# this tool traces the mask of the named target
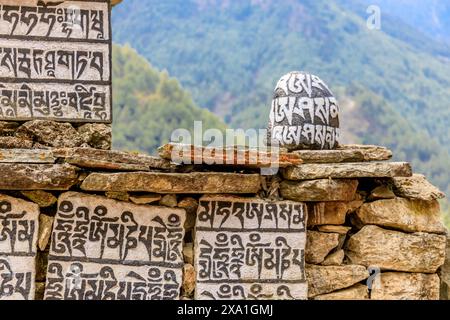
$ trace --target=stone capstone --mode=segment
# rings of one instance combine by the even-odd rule
[[[428,201],[445,198],[445,194],[436,187],[429,182],[427,180],[424,175],[419,174],[415,174],[411,177],[403,178],[399,177],[391,179],[394,189],[395,194],[400,197],[410,198],[414,199],[418,199]]]
[[[299,150],[293,151],[293,153],[299,155],[303,162],[304,163],[330,163],[353,162],[359,162],[378,161],[389,160],[392,156],[392,151],[391,151],[384,147],[367,145],[342,145],[334,150]]]

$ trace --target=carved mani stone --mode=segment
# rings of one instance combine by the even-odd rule
[[[204,196],[200,200],[197,216],[194,259],[197,276],[196,299],[227,299],[234,300],[257,299],[307,299],[307,287],[305,269],[306,217],[305,204],[287,201],[271,202],[255,199],[220,196]]]
[[[0,195],[0,296],[0,300],[33,300],[35,295],[35,288],[37,243],[39,223],[39,209],[38,205],[33,203],[3,195]]]
[[[278,82],[276,86],[273,99],[269,118],[268,135],[268,144],[278,143],[280,147],[286,148],[290,150],[305,149],[333,149],[338,147],[339,129],[339,107],[336,99],[331,91],[323,81],[318,77],[308,73],[295,71],[284,75]]]
[[[55,218],[49,258],[45,296],[45,300],[143,300],[178,299],[182,283],[183,255],[182,251],[183,247],[185,213],[184,209],[164,208],[155,206],[137,205],[96,196],[72,192],[61,194],[58,203],[58,211]]]

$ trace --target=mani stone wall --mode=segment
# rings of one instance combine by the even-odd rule
[[[79,300],[116,299],[395,299],[432,300],[442,298],[448,298],[449,275],[447,231],[441,221],[438,199],[445,196],[421,175],[413,174],[408,163],[388,162],[393,154],[385,148],[372,146],[342,146],[337,150],[282,153],[278,161],[280,172],[273,176],[262,176],[259,169],[268,163],[229,165],[178,165],[169,161],[173,144],[161,148],[159,157],[90,148],[0,149],[0,299],[75,299]],[[246,151],[247,159],[258,158],[259,151]]]

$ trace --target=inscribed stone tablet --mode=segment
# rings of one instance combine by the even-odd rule
[[[58,210],[54,224],[49,259],[45,299],[50,300],[134,300],[178,299],[182,281],[183,256],[182,251],[184,233],[185,211],[181,209],[167,208],[127,203],[96,196],[72,192],[68,192],[60,196],[58,203]]]
[[[275,142],[280,146],[291,150],[302,149],[333,149],[338,146],[339,132],[339,107],[337,101],[328,87],[319,77],[305,72],[290,72],[282,77],[278,82],[275,90],[269,118],[268,135],[268,141],[270,145]]]
[[[48,2],[32,0],[0,0],[0,120],[15,120],[48,119],[73,122],[111,122],[111,51],[110,4],[109,0],[76,1],[58,1]]]
[[[34,299],[35,291],[35,265],[36,261],[39,213],[39,209],[38,205],[33,203],[3,195],[0,195],[0,296],[0,300],[30,300]]]
[[[305,264],[304,253],[306,238],[306,209],[303,203],[286,201],[278,202],[268,202],[257,199],[248,199],[232,197],[206,196],[201,198],[197,214],[195,253],[195,259],[197,278],[196,299],[307,299],[307,285],[305,275]]]

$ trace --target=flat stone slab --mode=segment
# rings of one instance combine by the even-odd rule
[[[36,204],[4,195],[0,195],[0,285],[0,300],[33,300],[35,296],[35,288],[36,266],[37,244],[39,224],[39,208]]]
[[[55,163],[56,159],[53,155],[52,150],[41,149],[0,149],[0,163],[41,163],[50,164]]]
[[[119,151],[105,150],[90,148],[65,148],[52,150],[55,157],[62,158],[65,162],[86,168],[95,169],[100,169],[122,171],[149,171],[153,169],[157,169],[168,170],[176,167],[167,160],[143,154],[136,154]]]
[[[160,157],[177,163],[184,164],[222,165],[247,167],[252,168],[276,167],[278,168],[301,164],[303,162],[298,155],[292,153],[282,152],[278,149],[272,150],[262,150],[246,148],[228,147],[208,147],[170,143],[163,146],[158,149]]]
[[[352,263],[367,266],[376,266],[382,270],[389,270],[409,272],[428,273],[435,273],[439,267],[443,265],[445,260],[446,236],[419,232],[409,234],[397,231],[387,230],[374,225],[367,225],[357,233],[350,237],[346,245],[345,251],[347,259]]]
[[[411,177],[403,178],[398,177],[392,179],[392,181],[394,192],[397,196],[407,198],[423,200],[427,201],[441,199],[445,197],[445,194],[436,187],[429,182],[427,180],[424,175],[419,174],[415,174]]]
[[[412,175],[411,164],[404,162],[367,162],[365,163],[346,163],[324,164],[303,164],[298,166],[285,168],[282,171],[284,178],[290,180],[305,180],[329,178],[337,179],[354,178],[376,178],[399,177],[408,177]]]
[[[392,159],[392,152],[385,147],[368,145],[345,145],[333,150],[300,150],[294,151],[291,153],[299,155],[303,162],[304,163],[331,163],[354,162],[382,161]]]
[[[439,276],[436,274],[410,273],[396,272],[387,272],[379,274],[379,285],[374,285],[371,294],[371,299],[376,300],[439,300]]]
[[[207,172],[177,173],[141,172],[130,172],[128,173],[92,173],[82,182],[81,189],[87,191],[117,191],[140,192],[171,193],[196,194],[218,194],[222,193],[239,194],[253,194],[258,192],[261,186],[260,175],[256,174],[214,173]]]
[[[311,298],[319,295],[333,292],[341,289],[350,287],[357,283],[361,282],[369,277],[369,273],[366,267],[359,265],[328,266],[327,266],[306,265],[306,273],[309,286],[308,289],[308,297]]]
[[[380,200],[363,204],[356,212],[356,224],[363,225],[371,224],[398,230],[409,232],[423,232],[445,234],[448,229],[442,224],[440,206],[437,200],[428,201],[420,200],[413,200],[401,198]]]
[[[50,251],[45,294],[45,300],[129,300],[178,299],[182,282],[182,269],[184,265],[182,252],[184,233],[185,211],[181,209],[167,208],[134,204],[113,200],[103,197],[71,192],[61,194],[58,203],[58,210],[54,222]]]
[[[369,300],[368,286],[360,284],[357,284],[349,288],[336,291],[331,293],[315,296],[314,300]]]
[[[303,202],[313,202],[336,201],[351,201],[355,199],[358,184],[358,180],[348,179],[338,179],[334,180],[328,179],[321,179],[317,180],[297,181],[283,181],[280,185],[280,190],[281,196],[285,199]]]
[[[68,164],[18,164],[0,163],[0,190],[18,190],[22,191],[31,190],[67,190],[78,182],[78,168]]]
[[[204,196],[200,200],[197,216],[194,259],[197,276],[196,299],[228,299],[232,300],[263,299],[307,299],[307,285],[305,275],[305,263],[304,254],[306,239],[306,209],[304,204],[286,201],[276,202],[270,202],[257,199],[217,196]]]

